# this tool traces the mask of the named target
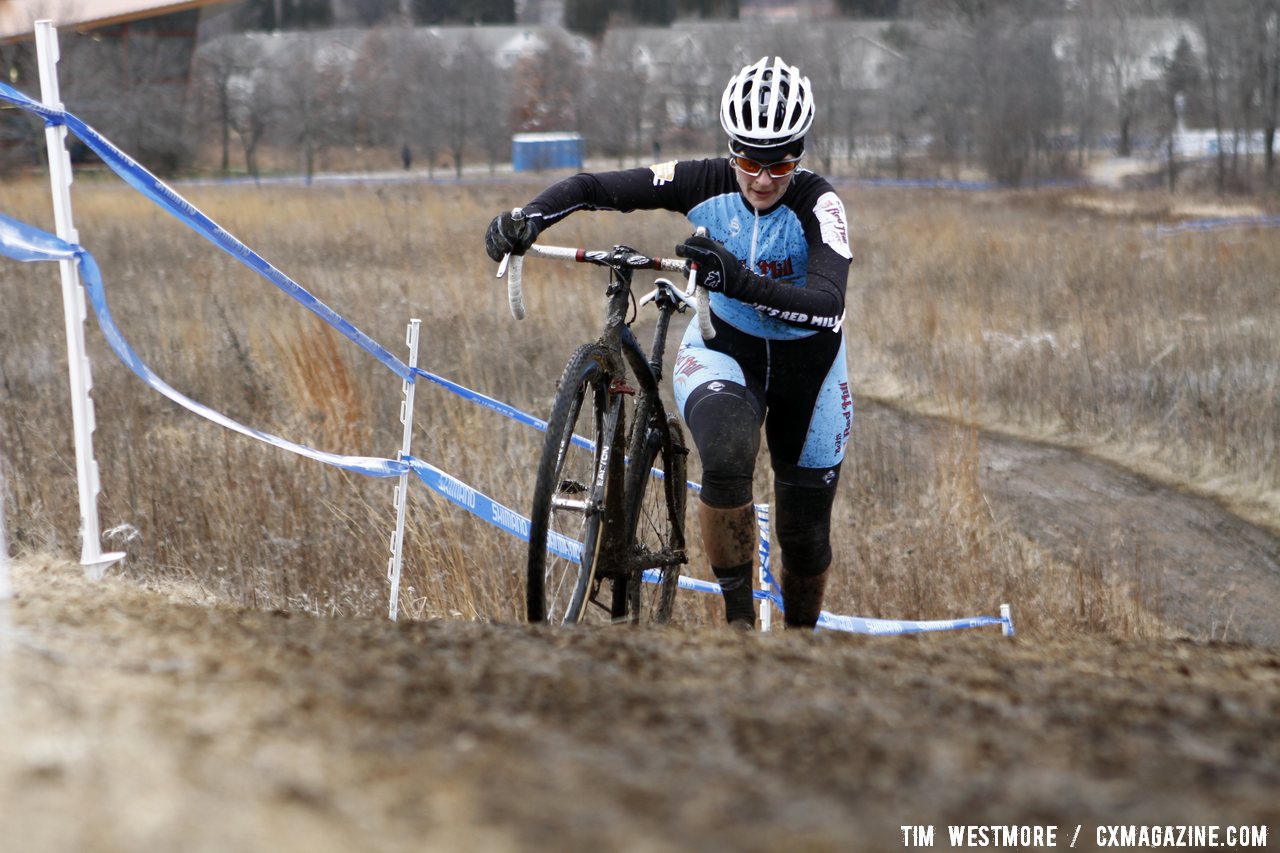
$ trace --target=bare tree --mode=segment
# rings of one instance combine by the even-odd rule
[[[511,127],[509,123],[511,83],[510,79],[490,56],[478,69],[479,76],[474,82],[475,89],[479,94],[472,129],[475,144],[484,152],[491,174],[495,172],[497,163],[510,155],[510,145]]]
[[[361,139],[368,144],[407,150],[410,154],[426,152],[429,167],[433,167],[436,146],[431,140],[435,138],[434,125],[425,128],[414,113],[432,93],[421,94],[419,90],[435,86],[436,67],[431,57],[441,50],[440,39],[428,32],[395,25],[371,31],[361,44],[352,79],[356,108],[356,120]]]
[[[1225,190],[1227,178],[1225,127],[1229,119],[1225,93],[1230,85],[1229,78],[1231,74],[1228,58],[1231,48],[1225,43],[1227,34],[1235,29],[1231,25],[1219,26],[1216,11],[1212,16],[1203,7],[1199,12],[1201,31],[1205,41],[1205,75],[1208,86],[1210,108],[1216,139],[1216,181],[1219,194]],[[1183,50],[1183,57],[1172,56],[1168,59],[1165,76],[1172,124],[1177,118],[1178,98],[1185,100],[1189,75],[1186,69],[1190,61],[1186,54],[1190,48]],[[1174,189],[1177,177],[1176,163],[1171,143],[1168,152],[1168,180],[1170,191]]]
[[[228,35],[215,40],[202,47],[196,57],[193,84],[197,113],[203,120],[215,126],[220,148],[220,170],[225,176],[230,169],[231,132],[249,128],[249,123],[243,120],[246,92],[246,78],[250,78],[261,59],[260,45],[252,38],[239,35]]]
[[[407,135],[416,147],[422,150],[428,163],[428,175],[433,175],[440,152],[447,145],[441,122],[437,119],[444,108],[443,99],[445,94],[442,87],[433,83],[443,76],[443,50],[415,50],[408,58],[408,62],[404,70],[410,83],[405,102]]]
[[[1105,17],[1108,0],[1081,0],[1074,7],[1070,33],[1071,42],[1066,62],[1073,84],[1064,87],[1067,98],[1067,109],[1076,130],[1077,165],[1083,167],[1100,124],[1107,70],[1107,48],[1111,37]]]
[[[474,38],[468,35],[455,45],[441,66],[437,82],[440,92],[441,109],[438,115],[445,142],[452,158],[456,177],[461,178],[466,148],[475,139],[482,120],[481,113],[488,109],[489,89],[495,78],[492,61]]]
[[[802,50],[799,55],[805,63],[800,69],[810,78],[821,107],[816,116],[813,134],[813,153],[820,158],[823,171],[831,172],[836,154],[843,153],[847,160],[856,146],[856,137],[860,121],[867,110],[864,105],[871,98],[865,81],[874,68],[873,56],[887,54],[905,58],[887,45],[874,42],[849,28],[831,27],[819,35],[817,49]]]
[[[244,156],[246,171],[256,181],[260,175],[258,148],[270,127],[271,118],[274,114],[275,106],[271,82],[274,72],[263,52],[255,46],[246,48],[248,65],[246,72],[234,78],[230,90],[230,104],[227,116],[229,125],[239,138]]]
[[[1259,69],[1262,88],[1262,113],[1265,170],[1268,186],[1276,187],[1276,169],[1277,126],[1280,121],[1280,3],[1275,0],[1259,0],[1256,4],[1256,31],[1261,42]]]
[[[1127,158],[1132,152],[1133,125],[1139,112],[1141,64],[1144,59],[1134,30],[1134,22],[1141,10],[1136,0],[1114,0],[1104,4],[1102,24],[1097,33],[1099,40],[1099,52],[1109,71],[1112,94],[1116,105],[1117,135],[1116,154]]]
[[[705,132],[718,115],[720,88],[733,72],[748,62],[758,58],[746,44],[740,42],[735,51],[711,31],[699,40],[688,34],[680,36],[669,46],[666,62],[665,101],[664,108],[674,130],[678,131],[684,144],[704,142]]]
[[[567,40],[552,32],[540,52],[517,63],[514,69],[513,124],[519,131],[541,131],[576,130],[579,126],[579,94],[583,89],[583,70],[578,57]]]
[[[299,147],[307,181],[311,181],[315,173],[317,157],[328,146],[354,138],[354,100],[349,71],[354,66],[357,50],[325,35],[313,33],[296,33],[275,57],[274,97],[280,114],[279,128],[284,129],[290,141]]]
[[[620,168],[624,166],[628,154],[638,161],[644,149],[644,120],[651,90],[646,70],[633,52],[619,52],[599,53],[589,73],[585,104],[585,129],[592,142],[604,155],[615,158]]]
[[[185,128],[186,94],[185,84],[191,57],[189,40],[152,33],[127,31],[119,35],[76,34],[62,38],[60,71],[62,89],[69,108],[150,169],[161,173],[170,174],[189,164],[193,154]]]
[[[1062,113],[1062,87],[1049,36],[1032,15],[1035,5],[989,0],[949,0],[939,6],[950,14],[934,19],[936,44],[920,57],[932,98],[929,106],[936,139],[953,158],[959,145],[975,144],[987,173],[1004,183],[1017,184],[1024,180],[1048,147],[1053,130],[1059,125]]]
[[[273,40],[259,34],[237,34],[222,37],[202,47],[197,56],[193,85],[196,97],[197,130],[214,125],[220,144],[220,169],[225,174],[230,172],[230,143],[233,134],[239,141],[247,173],[256,179],[260,173],[257,154],[260,144],[270,128],[277,106],[273,83],[277,63],[264,47]]]
[[[905,55],[906,59],[891,66],[882,98],[881,138],[887,141],[895,176],[899,179],[906,177],[906,158],[911,137],[919,130],[917,123],[926,113],[928,86],[922,86],[918,76],[921,65],[920,42],[914,40],[908,48],[913,52]],[[901,47],[907,47],[899,41]]]
[[[1274,142],[1280,84],[1280,0],[1224,0],[1211,8],[1203,2],[1198,14],[1206,44],[1206,63],[1213,66],[1210,73],[1226,90],[1214,94],[1226,96],[1225,110],[1232,128],[1230,173],[1233,179],[1241,181],[1249,171],[1255,133],[1260,130],[1264,141],[1263,153],[1269,183],[1274,173]],[[1223,165],[1220,158],[1219,187],[1225,187]]]

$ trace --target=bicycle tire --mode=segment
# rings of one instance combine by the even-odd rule
[[[685,514],[687,502],[687,453],[679,420],[673,415],[667,415],[660,404],[656,404],[656,415],[635,424],[625,490],[628,543],[634,564],[627,580],[626,591],[628,620],[637,624],[666,624],[672,617],[685,550]],[[660,418],[665,428],[653,424],[654,418]],[[662,473],[661,479],[652,474],[655,467]],[[646,571],[652,573],[647,581],[643,576]]]
[[[607,349],[597,344],[587,344],[575,351],[562,374],[549,419],[537,474],[532,505],[526,580],[526,609],[528,621],[571,625],[581,621],[599,555],[601,525],[612,476],[597,484],[596,474],[604,448],[612,448],[616,437],[606,441],[603,434],[610,401],[611,361]],[[580,561],[573,560],[565,540],[581,543]],[[592,451],[574,442],[575,432],[594,443]]]

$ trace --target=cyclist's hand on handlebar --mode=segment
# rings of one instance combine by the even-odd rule
[[[485,237],[486,252],[493,261],[500,262],[506,254],[523,255],[535,241],[541,229],[540,220],[525,217],[517,218],[509,211],[505,211],[492,219]]]
[[[739,259],[721,243],[705,236],[693,235],[675,249],[677,255],[698,265],[698,283],[709,291],[722,292],[731,297],[739,292],[748,272]]]

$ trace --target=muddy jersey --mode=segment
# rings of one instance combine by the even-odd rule
[[[606,210],[665,209],[684,214],[695,226],[705,226],[710,237],[724,244],[753,273],[739,299],[712,292],[711,305],[714,315],[742,332],[769,340],[799,339],[824,332],[840,334],[844,314],[846,282],[851,255],[844,206],[826,179],[806,170],[797,170],[781,200],[766,212],[756,212],[741,194],[733,167],[726,157],[706,160],[670,162],[646,168],[578,175],[549,187],[524,208],[526,215],[540,220],[544,228],[579,210]]]

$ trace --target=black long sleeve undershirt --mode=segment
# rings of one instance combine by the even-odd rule
[[[724,159],[670,163],[670,173],[660,175],[658,166],[609,172],[577,174],[551,185],[525,206],[525,214],[538,220],[544,230],[578,210],[604,210],[628,212],[638,209],[664,209],[686,214],[704,201],[715,196],[740,193],[733,170]],[[808,251],[807,272],[801,287],[793,281],[779,281],[750,269],[741,290],[727,295],[789,325],[813,329],[838,329],[843,318],[849,260],[825,242],[812,214],[816,200],[831,189],[825,180],[809,172],[798,172],[780,203],[790,205],[804,224]]]

